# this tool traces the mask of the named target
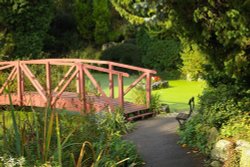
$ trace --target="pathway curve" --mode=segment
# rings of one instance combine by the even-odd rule
[[[169,114],[167,115],[161,115],[154,118],[140,121],[137,122],[136,129],[131,133],[125,136],[125,139],[128,140],[133,141],[136,145],[139,153],[142,157],[146,163],[145,167],[202,167],[202,158],[196,155],[197,154],[187,153],[190,151],[180,147],[177,143],[178,139],[178,135],[175,133],[178,127],[178,123],[175,119],[175,114]]]

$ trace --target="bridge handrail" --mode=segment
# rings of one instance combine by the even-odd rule
[[[29,78],[33,85],[37,90],[43,97],[45,100],[45,90],[42,89],[39,83],[35,77],[31,73],[26,65],[31,64],[41,64],[46,65],[46,85],[47,93],[52,93],[52,90],[49,91],[48,89],[51,89],[50,69],[50,65],[62,65],[71,66],[72,69],[76,67],[74,74],[80,75],[83,71],[87,71],[87,75],[96,88],[99,90],[104,97],[107,97],[105,93],[102,91],[100,86],[90,74],[87,69],[94,70],[109,73],[109,91],[110,89],[109,96],[114,99],[114,80],[113,75],[118,75],[118,97],[120,105],[123,106],[124,104],[124,96],[144,78],[146,78],[146,92],[147,106],[149,107],[150,103],[151,91],[151,75],[156,73],[156,71],[140,67],[108,61],[99,60],[79,59],[38,59],[36,60],[21,60],[6,62],[0,62],[0,71],[13,67],[14,67],[9,77],[0,90],[0,94],[2,93],[4,88],[10,80],[12,80],[17,77],[18,82],[22,82],[22,77],[21,71],[23,71],[28,78]],[[118,67],[141,72],[143,73],[124,91],[123,84],[123,77],[129,77],[129,74],[118,70],[114,70],[114,67]],[[75,76],[71,76],[69,80],[64,79],[69,74],[66,74],[59,84],[54,90],[58,90],[58,87],[62,86],[62,81],[67,83],[63,85],[63,89],[59,93],[57,96],[58,98]],[[18,88],[17,92],[21,100],[22,93],[24,85],[21,85],[24,83],[18,83]],[[106,65],[109,67],[105,68],[102,66],[95,66],[93,64],[102,65]],[[83,81],[78,81],[78,86],[81,85]],[[84,79],[83,75],[80,79],[77,76],[78,80]]]
[[[35,60],[28,60],[20,61],[26,63],[31,63],[31,64],[35,63],[39,63],[43,64],[42,62],[48,61],[53,62],[59,62],[78,63],[86,63],[91,64],[91,63],[95,64],[104,65],[112,65],[117,67],[126,68],[132,70],[144,72],[148,72],[152,74],[156,74],[157,72],[155,70],[145,69],[147,68],[138,67],[130,65],[114,62],[110,61],[98,60],[82,59],[39,59]]]

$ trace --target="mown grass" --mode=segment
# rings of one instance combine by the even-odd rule
[[[169,104],[171,112],[179,111],[188,110],[189,107],[187,103],[189,99],[193,96],[195,97],[196,105],[198,101],[198,97],[202,92],[205,87],[206,87],[206,83],[203,81],[196,81],[176,80],[170,80],[169,83],[169,88],[166,88],[152,91],[152,94],[159,94],[160,96],[160,102],[165,104]],[[98,81],[103,89],[108,94],[109,90],[108,85],[108,75],[102,74],[94,74],[94,76]],[[124,84],[125,88],[129,86],[137,77],[138,76],[131,76],[128,78],[124,78]],[[132,101],[133,99],[133,92],[132,94],[133,88],[132,91],[128,93],[125,97],[127,100]],[[115,90],[116,98],[118,94],[117,77],[114,77]]]
[[[163,103],[169,104],[171,112],[172,111],[178,111],[187,110],[189,109],[188,102],[191,97],[194,96],[196,104],[198,103],[198,96],[202,94],[203,89],[206,87],[206,83],[203,81],[195,81],[177,80],[170,80],[169,83],[170,87],[165,89],[163,89],[157,90],[152,92],[160,95],[160,101]]]

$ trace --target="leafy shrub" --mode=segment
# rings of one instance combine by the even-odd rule
[[[137,33],[137,44],[141,49],[143,51],[142,62],[144,67],[154,69],[160,72],[164,72],[166,73],[173,78],[177,78],[180,74],[179,67],[181,65],[181,61],[179,53],[180,51],[180,42],[177,40],[173,38],[168,38],[161,40],[162,39],[152,38],[144,31],[142,30]]]
[[[106,50],[102,53],[100,59],[104,60],[108,60],[122,63],[126,64],[135,65],[141,66],[141,51],[136,45],[128,43],[122,43],[124,44],[120,44]]]
[[[221,129],[221,133],[220,133],[222,138],[232,138],[236,140],[241,139],[246,140],[250,142],[250,116],[246,114],[243,114],[232,118],[227,122],[224,124],[223,125]]]
[[[204,72],[203,65],[207,63],[206,58],[205,60],[206,55],[201,50],[198,46],[198,45],[184,40],[183,42],[182,40],[183,48],[180,54],[183,61],[183,65],[181,69],[183,74],[185,75],[188,80],[196,80],[202,76]]]
[[[210,152],[209,151],[206,146],[207,146],[208,129],[209,131],[210,127],[203,122],[204,120],[201,114],[198,114],[193,117],[189,121],[185,123],[183,127],[179,132],[180,137],[180,141],[178,141],[182,144],[186,144],[191,147],[196,148],[198,148],[201,152],[206,153]]]
[[[91,46],[86,47],[84,50],[81,50],[73,51],[66,57],[73,58],[88,59],[99,59],[101,53],[95,49]]]
[[[125,116],[124,118],[123,113],[121,109],[117,108],[114,112],[105,112],[101,113],[97,116],[98,120],[98,127],[99,131],[103,133],[104,134],[108,134],[111,136],[114,134],[118,134],[118,135],[127,133],[129,131],[130,123],[126,123],[125,120]]]
[[[123,140],[119,137],[113,137],[111,141],[107,141],[104,143],[102,143],[102,141],[96,143],[95,145],[95,149],[100,151],[101,150],[105,150],[105,151],[102,155],[102,157],[98,163],[98,166],[108,167],[113,166],[118,166],[125,167],[129,165],[129,164],[133,166],[138,165],[139,167],[142,163],[141,159],[140,158],[136,152],[136,148],[134,144],[128,141]]]
[[[216,103],[210,107],[204,109],[202,114],[202,118],[203,116],[205,122],[211,127],[215,127],[218,129],[220,129],[222,125],[222,124],[226,123],[229,119],[238,115],[242,112],[239,108],[239,106],[233,100],[229,100],[223,103]]]
[[[145,83],[140,82],[135,88],[135,89],[132,90],[133,95],[134,103],[138,104],[142,104],[145,105],[146,103],[146,94],[145,87]]]
[[[220,84],[217,88],[209,88],[205,89],[202,95],[202,96],[198,97],[200,98],[200,102],[201,110],[202,112],[205,107],[209,107],[215,104],[216,103],[223,103],[230,99],[234,99],[236,101],[239,97],[239,99],[243,97],[244,97],[241,93],[240,89],[236,86]]]
[[[151,94],[150,108],[149,109],[155,113],[160,113],[161,109],[160,99],[160,95],[156,93],[155,94]]]
[[[249,140],[249,135],[243,133],[249,130],[249,116],[246,115],[249,113],[249,94],[244,91],[243,94],[241,91],[237,92],[238,88],[236,87],[222,85],[217,88],[207,89],[201,97],[201,108],[199,113],[186,122],[184,127],[180,131],[180,143],[185,143],[192,147],[196,147],[200,149],[204,153],[208,154],[212,148],[210,144],[216,141],[209,141],[209,144],[207,139],[209,135],[209,131],[213,126],[219,131],[222,137],[230,137],[238,139],[243,138]],[[243,99],[242,96],[246,96]]]
[[[102,44],[108,41],[108,36],[109,32],[111,29],[111,16],[109,2],[108,0],[101,0],[103,1],[97,0],[93,0],[93,18],[95,22],[94,34],[95,42],[98,44]]]

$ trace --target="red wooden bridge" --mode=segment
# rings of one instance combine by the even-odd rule
[[[7,62],[0,62],[0,79],[5,81],[0,86],[0,105],[10,105],[10,99],[8,94],[10,94],[13,105],[22,106],[27,106],[44,107],[48,106],[59,109],[64,109],[69,111],[88,112],[92,109],[97,112],[106,109],[113,110],[118,107],[123,108],[125,116],[131,113],[136,113],[131,119],[149,114],[151,113],[139,113],[149,108],[151,95],[151,78],[152,74],[156,74],[156,71],[129,65],[107,61],[76,59],[43,59],[41,60],[15,61]],[[145,87],[146,95],[146,105],[141,105],[135,104],[131,102],[125,101],[124,96],[142,80],[146,81]],[[93,75],[93,72],[100,72],[108,74],[109,86],[109,93],[106,93]],[[123,77],[129,77],[129,74],[120,70],[121,69],[136,71],[140,73],[139,77],[137,78],[125,89]],[[51,70],[57,67],[66,69],[58,81],[52,81],[53,75],[58,75],[58,72],[54,73]],[[98,92],[94,94],[89,92],[86,87],[86,80],[89,80],[92,85]],[[118,97],[115,97],[115,92],[114,81],[117,77],[118,89]],[[69,88],[73,83],[74,87],[69,90]]]

